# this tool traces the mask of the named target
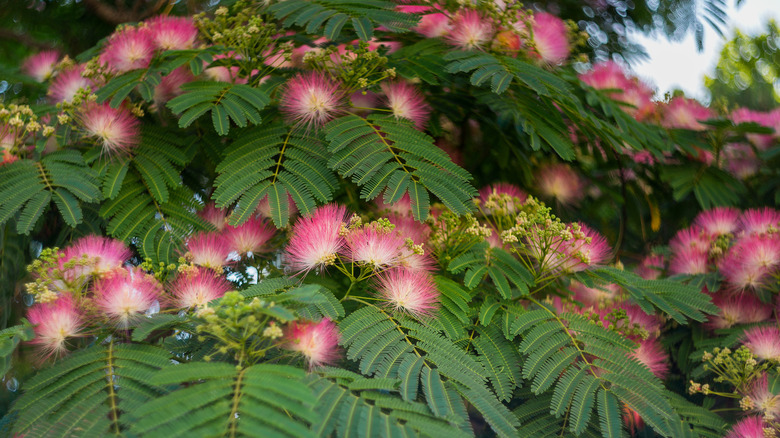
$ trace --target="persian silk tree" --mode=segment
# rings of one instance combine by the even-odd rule
[[[23,381],[2,425],[11,436],[605,436],[720,436],[731,426],[733,436],[780,431],[775,415],[778,351],[774,304],[780,276],[780,214],[772,208],[714,206],[774,200],[776,144],[774,115],[740,110],[719,113],[681,96],[656,104],[651,89],[613,62],[587,63],[582,54],[584,38],[570,21],[511,2],[424,2],[287,0],[266,2],[243,1],[192,17],[160,16],[120,26],[94,49],[72,57],[45,51],[23,62],[22,70],[41,84],[37,97],[0,107],[0,219],[3,256],[30,262],[26,274],[16,276],[27,302],[17,324],[0,332],[4,371]],[[672,234],[668,247],[648,248]],[[739,196],[758,186],[754,201]]]

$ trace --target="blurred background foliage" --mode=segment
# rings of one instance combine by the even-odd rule
[[[759,35],[751,36],[736,30],[734,38],[727,42],[721,52],[719,60],[713,76],[705,78],[705,83],[711,94],[713,103],[722,105],[746,107],[756,110],[766,111],[776,108],[780,102],[780,53],[780,29],[775,21],[770,21],[765,31]]]

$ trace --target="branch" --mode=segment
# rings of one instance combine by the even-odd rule
[[[21,44],[39,49],[46,50],[54,49],[56,47],[51,43],[47,42],[39,41],[26,34],[13,31],[8,29],[4,29],[0,28],[0,39],[14,40],[21,43]]]
[[[136,22],[153,15],[163,7],[169,0],[157,0],[148,1],[153,5],[148,5],[147,0],[137,0],[133,6],[132,10],[128,10],[124,7],[113,7],[99,0],[84,0],[85,6],[103,20],[109,23],[116,25],[128,22]],[[142,4],[147,7],[141,8]]]

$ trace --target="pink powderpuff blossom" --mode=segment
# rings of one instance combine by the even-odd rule
[[[576,272],[584,270],[592,266],[602,264],[608,260],[611,256],[612,251],[605,237],[596,231],[583,224],[579,224],[581,232],[580,238],[575,237],[570,240],[563,243],[559,250],[565,257],[559,262],[555,256],[552,263],[560,263],[559,267],[567,272]]]
[[[765,360],[780,361],[780,331],[776,326],[772,327],[768,326],[761,326],[752,328],[744,333],[743,344],[749,349],[754,356],[761,360]]]
[[[376,285],[378,295],[386,301],[396,311],[406,312],[416,318],[431,317],[438,307],[439,293],[429,273],[400,268],[385,271],[379,275]]]
[[[729,207],[717,207],[703,212],[702,212],[694,219],[694,224],[700,228],[706,233],[712,236],[719,236],[729,234],[734,234],[738,228],[738,221],[740,214],[739,210]]]
[[[198,216],[215,227],[218,231],[222,231],[226,227],[227,223],[227,211],[216,207],[215,203],[211,202],[206,204],[202,210],[198,212]]]
[[[375,198],[374,202],[381,211],[386,211],[393,214],[399,215],[403,215],[412,216],[411,199],[408,193],[405,193],[399,200],[394,203],[390,204],[384,202],[384,198],[380,196]]]
[[[670,241],[669,246],[672,252],[676,253],[688,248],[692,248],[700,251],[707,252],[710,250],[711,240],[710,236],[700,228],[694,225],[688,228],[678,231]]]
[[[663,255],[649,255],[644,258],[634,270],[635,273],[646,280],[653,280],[659,278],[664,270],[665,263]]]
[[[773,231],[780,230],[780,212],[768,207],[758,209],[751,209],[744,211],[739,220],[739,232],[746,234],[764,234]]]
[[[757,174],[760,169],[761,161],[750,144],[744,143],[728,143],[723,147],[721,157],[727,170],[738,179],[745,180],[750,178]]]
[[[720,310],[718,314],[710,316],[708,321],[706,327],[713,330],[728,328],[738,324],[746,324],[762,322],[769,320],[772,315],[772,309],[761,301],[754,295],[750,293],[743,293],[727,296],[717,296],[713,298],[713,302]]]
[[[62,70],[56,75],[51,84],[48,91],[48,95],[53,103],[69,102],[72,101],[76,94],[81,89],[85,89],[95,84],[91,79],[83,77],[82,74],[84,67],[81,65]]]
[[[345,240],[346,244],[341,253],[345,261],[349,261],[355,263],[368,265],[377,269],[384,269],[399,265],[402,253],[401,250],[405,244],[404,239],[396,233],[379,230],[369,225],[351,232],[345,236]]]
[[[584,183],[581,178],[569,165],[558,163],[545,166],[539,169],[535,176],[536,184],[540,192],[545,196],[554,199],[564,205],[576,205],[581,201],[584,196]]]
[[[122,73],[136,69],[147,68],[154,55],[155,45],[148,28],[144,27],[135,27],[127,26],[112,35],[103,50],[100,56],[101,63],[107,66],[107,68],[117,73]]]
[[[765,425],[762,418],[757,416],[750,416],[742,419],[733,426],[725,437],[726,438],[765,438],[766,436],[764,433]]]
[[[276,229],[263,219],[253,218],[239,226],[235,227],[229,225],[225,227],[223,233],[228,243],[231,250],[237,252],[241,255],[249,253],[257,254],[266,248],[266,243],[274,236]]]
[[[762,126],[774,129],[775,134],[747,134],[746,137],[760,150],[765,150],[772,146],[776,141],[780,124],[780,114],[777,110],[770,112],[763,112],[755,111],[745,108],[740,108],[735,110],[731,114],[731,119],[733,123],[737,124],[749,122],[756,123]]]
[[[173,301],[175,306],[181,308],[187,308],[204,306],[211,301],[222,297],[228,291],[232,289],[232,285],[221,276],[208,269],[198,268],[193,271],[185,271],[181,273],[171,285],[170,289],[174,297]]]
[[[500,182],[483,187],[479,192],[479,197],[482,204],[484,213],[488,215],[492,214],[493,210],[491,207],[487,207],[485,204],[491,196],[497,196],[505,195],[512,198],[505,203],[501,202],[501,206],[506,208],[506,213],[514,213],[518,211],[520,206],[524,203],[528,195],[520,188],[512,184]]]
[[[83,318],[71,296],[67,294],[62,294],[53,302],[36,304],[29,309],[26,317],[34,327],[35,338],[30,342],[40,348],[44,359],[51,357],[57,357],[67,352],[66,343],[67,338],[79,336],[84,324]]]
[[[448,42],[457,47],[468,50],[479,49],[483,47],[492,40],[495,31],[493,25],[490,20],[483,17],[475,10],[462,10],[454,19],[452,23],[452,29],[445,37]]]
[[[670,274],[675,275],[684,274],[691,275],[704,274],[708,272],[708,251],[691,246],[687,246],[679,249],[672,257],[669,264],[669,268]]]
[[[262,217],[268,219],[272,219],[271,208],[267,195],[260,200],[257,209],[257,213]],[[290,217],[292,217],[298,213],[298,209],[291,195],[288,192],[288,212]]]
[[[140,120],[133,115],[128,108],[121,106],[113,109],[108,103],[100,104],[89,102],[80,113],[78,118],[87,136],[96,138],[106,154],[118,154],[125,153],[139,144],[140,140]]]
[[[651,338],[655,338],[659,336],[661,330],[662,322],[657,315],[646,313],[642,308],[636,305],[625,302],[618,305],[617,307],[625,310],[628,320],[631,325],[637,325],[646,331]]]
[[[227,260],[231,251],[230,245],[224,236],[219,234],[213,233],[199,232],[190,236],[186,243],[188,252],[187,250],[186,256],[193,264],[221,272],[222,268],[229,264]]]
[[[158,111],[164,103],[177,96],[183,93],[181,86],[187,83],[192,82],[195,78],[188,68],[181,67],[174,70],[165,76],[163,76],[160,83],[154,90],[154,101]]]
[[[661,125],[667,128],[679,128],[698,131],[702,131],[708,128],[700,122],[714,117],[713,111],[705,107],[695,100],[678,96],[671,99],[668,104],[664,105]]]
[[[60,260],[60,266],[68,262],[77,261],[76,265],[65,272],[64,276],[70,280],[85,276],[107,274],[123,267],[124,263],[131,257],[132,253],[122,241],[101,236],[89,235],[79,239],[63,251],[63,256]]]
[[[780,265],[780,239],[774,235],[747,235],[739,239],[735,243],[728,251],[719,264],[720,271],[727,283],[736,290],[755,289],[765,286],[771,275]]]
[[[288,81],[282,92],[279,105],[281,110],[289,122],[298,123],[307,127],[320,127],[345,110],[345,95],[340,89],[341,83],[330,79],[322,73],[310,72],[303,74],[299,74]]]
[[[780,396],[776,395],[769,388],[769,383],[767,373],[762,373],[761,376],[753,381],[744,395],[746,400],[741,405],[745,406],[749,412],[770,418],[777,418],[780,414]]]
[[[146,22],[147,27],[152,40],[156,48],[163,50],[182,50],[194,48],[198,34],[198,30],[195,26],[191,18],[185,17],[158,16]]]
[[[422,244],[426,243],[431,232],[430,226],[426,223],[419,222],[410,216],[397,213],[392,213],[387,216],[387,218],[395,227],[394,232],[404,239],[411,239],[416,244]]]
[[[611,99],[628,104],[631,107],[623,107],[624,111],[640,119],[644,118],[653,111],[654,105],[652,101],[653,91],[646,85],[636,78],[629,78],[620,65],[612,61],[606,61],[594,65],[592,70],[579,76],[583,82],[597,89],[608,90],[607,94]]]
[[[286,253],[289,266],[296,272],[307,272],[316,268],[322,269],[334,262],[337,256],[343,249],[345,241],[341,234],[341,230],[346,220],[346,208],[335,204],[329,204],[318,208],[310,217],[301,217],[296,223],[292,230],[292,235],[287,246]]]
[[[43,82],[51,77],[54,71],[55,66],[59,62],[60,58],[59,52],[52,50],[46,50],[30,56],[24,60],[21,66],[21,71],[25,74],[33,78],[38,82]]]
[[[449,34],[453,27],[447,15],[436,11],[441,8],[437,5],[430,6],[424,5],[399,5],[395,7],[398,11],[410,14],[420,14],[420,19],[417,26],[412,30],[428,38],[444,37]]]
[[[668,354],[658,340],[654,338],[650,338],[645,340],[640,341],[638,346],[630,355],[648,368],[654,375],[660,379],[664,379],[667,375],[670,367]]]
[[[577,281],[572,281],[569,290],[572,294],[574,299],[581,302],[585,307],[597,307],[601,304],[607,302],[612,301],[619,297],[620,287],[615,284],[610,284],[600,285],[596,287],[589,287]]]
[[[415,87],[407,82],[399,81],[382,83],[381,88],[386,97],[386,104],[391,109],[392,113],[396,119],[406,119],[412,121],[418,130],[423,130],[428,120],[431,110],[420,91]]]
[[[107,318],[121,328],[127,328],[140,316],[158,303],[162,296],[162,288],[160,284],[153,276],[146,274],[139,270],[128,269],[116,271],[101,279],[95,285],[95,305]]]
[[[318,322],[292,322],[288,327],[285,334],[286,341],[284,348],[293,351],[301,353],[306,359],[309,364],[310,368],[314,368],[325,365],[337,363],[340,354],[338,345],[340,337],[337,327],[330,319],[325,318]]]
[[[560,64],[568,58],[570,51],[566,26],[563,20],[556,16],[545,12],[540,12],[533,15],[532,33],[532,37],[536,54],[545,62],[551,64]]]

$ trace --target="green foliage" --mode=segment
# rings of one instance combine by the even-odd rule
[[[759,35],[748,35],[736,29],[732,39],[723,46],[718,63],[712,76],[706,76],[704,81],[712,96],[712,101],[766,111],[776,108],[780,102],[780,94],[774,85],[777,80],[780,63],[780,53],[775,42],[780,34],[780,29],[774,20],[769,20]]]
[[[12,363],[12,355],[21,341],[31,341],[34,337],[33,327],[24,319],[21,324],[4,329],[0,331],[0,374],[5,374],[10,370]]]
[[[315,136],[276,124],[272,124],[248,131],[225,151],[225,158],[216,168],[220,174],[215,181],[214,200],[219,207],[226,207],[237,201],[237,205],[229,220],[232,225],[241,225],[255,213],[258,203],[268,195],[271,215],[277,228],[286,226],[289,219],[288,198],[289,193],[301,214],[310,214],[316,206],[315,201],[323,203],[330,201],[337,186],[336,177],[326,164],[327,156],[322,142]]]
[[[391,378],[365,378],[358,374],[343,370],[326,368],[310,376],[309,385],[315,393],[317,422],[314,426],[314,434],[319,437],[336,436],[380,436],[393,437],[410,436],[433,437],[443,436],[468,437],[470,433],[452,425],[450,421],[437,415],[427,405],[397,396],[399,380]],[[442,401],[458,396],[450,390],[439,388],[436,395],[443,397]],[[457,400],[459,412],[465,415],[465,409],[461,402]]]
[[[362,188],[360,196],[367,200],[375,199],[384,189],[386,203],[396,202],[407,192],[412,200],[412,210],[416,219],[424,220],[430,201],[427,190],[437,196],[445,206],[457,214],[463,214],[473,209],[470,200],[477,193],[468,181],[472,178],[466,171],[454,164],[446,153],[434,145],[431,137],[413,128],[409,122],[397,120],[389,116],[370,116],[366,119],[356,115],[346,115],[330,122],[324,127],[330,154],[328,165],[344,177],[349,177]]]
[[[23,385],[24,393],[12,407],[17,416],[12,433],[36,436],[70,436],[76,434],[83,436],[105,436],[109,434],[118,435],[133,424],[123,413],[130,412],[161,396],[168,391],[151,383],[152,377],[162,368],[170,364],[168,351],[157,347],[134,344],[117,344],[112,341],[104,345],[96,345],[74,354],[38,374]]]
[[[488,275],[503,299],[509,299],[527,295],[530,289],[535,283],[533,275],[527,268],[508,252],[503,249],[491,247],[486,241],[474,246],[464,253],[450,261],[447,269],[455,274],[464,273],[464,285],[471,289],[482,283]]]
[[[366,306],[346,317],[339,325],[342,335],[342,343],[346,348],[347,358],[359,362],[361,374],[377,377],[401,379],[401,395],[408,400],[424,399],[434,414],[449,421],[452,425],[462,428],[467,426],[468,420],[459,404],[461,396],[474,406],[484,417],[493,430],[501,436],[511,436],[518,424],[515,419],[487,386],[488,375],[496,378],[494,367],[489,373],[475,356],[464,351],[437,331],[404,317],[394,317],[383,310],[372,306]],[[494,346],[486,339],[481,341],[483,348],[506,348]],[[499,386],[502,396],[508,388]],[[498,385],[506,382],[502,380],[493,384]]]
[[[188,82],[180,87],[184,93],[170,100],[166,105],[175,114],[180,115],[178,127],[185,128],[210,110],[214,130],[223,137],[229,133],[231,120],[239,127],[246,127],[250,123],[258,126],[262,121],[260,113],[270,100],[264,92],[248,85],[209,81]]]
[[[688,318],[701,322],[706,321],[706,314],[715,314],[719,311],[718,307],[711,303],[711,299],[707,294],[703,293],[701,288],[671,280],[646,280],[631,272],[608,267],[601,267],[585,271],[583,275],[577,277],[585,283],[593,285],[586,277],[620,285],[627,291],[632,301],[640,306],[647,313],[651,315],[656,307],[667,314],[680,324],[686,324]]]
[[[618,402],[624,404],[636,412],[658,433],[664,436],[674,436],[670,429],[670,422],[676,421],[676,413],[668,401],[663,385],[646,367],[629,355],[635,347],[632,341],[613,331],[605,329],[582,315],[571,313],[558,314],[552,309],[543,306],[520,316],[513,324],[513,333],[520,335],[522,340],[518,350],[526,356],[522,371],[525,379],[531,380],[531,391],[535,394],[541,394],[553,387],[553,395],[550,401],[550,409],[556,416],[567,415],[569,430],[576,435],[581,434],[589,424],[594,408],[598,411],[596,418],[604,437],[612,435],[620,426],[616,423]]]
[[[304,381],[305,373],[300,369],[283,365],[260,364],[241,369],[226,363],[195,362],[190,364],[170,365],[155,373],[151,380],[152,384],[173,389],[169,393],[146,403],[132,412],[132,432],[143,435],[151,433],[175,436],[189,434],[200,436],[279,436],[302,437],[312,436],[309,426],[317,420],[312,408],[315,401],[314,395]]]
[[[407,30],[414,26],[419,19],[413,15],[395,11],[395,4],[389,1],[375,0],[341,0],[315,1],[294,0],[275,4],[268,10],[287,27],[300,26],[309,34],[321,34],[330,40],[337,40],[345,25],[349,24],[357,36],[364,41],[370,40],[374,36],[375,23],[395,32]]]
[[[140,144],[133,158],[116,157],[110,160],[99,160],[93,165],[102,179],[102,191],[106,199],[100,209],[100,216],[107,220],[107,234],[124,241],[137,243],[142,255],[151,259],[155,263],[169,263],[176,258],[175,253],[181,244],[183,238],[194,231],[211,229],[214,227],[190,212],[201,208],[192,190],[182,184],[180,174],[183,168],[192,159],[187,152],[183,141],[160,128],[146,127],[143,131]]]
[[[738,204],[745,193],[745,187],[741,182],[728,173],[720,169],[704,165],[694,165],[690,164],[664,168],[661,173],[661,178],[673,188],[673,196],[675,200],[681,200],[693,192],[698,203],[704,210],[719,206],[732,206]]]
[[[83,212],[80,202],[89,203],[100,201],[102,197],[97,176],[86,164],[81,154],[73,150],[64,150],[48,154],[39,161],[29,160],[22,160],[0,167],[0,224],[4,224],[18,213],[17,230],[18,234],[29,234],[37,222],[53,201],[64,222],[71,227],[75,227],[83,220]]]

